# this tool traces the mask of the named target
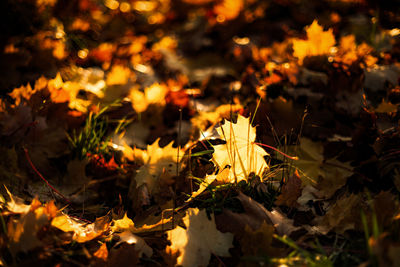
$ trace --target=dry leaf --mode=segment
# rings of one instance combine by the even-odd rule
[[[329,198],[340,188],[346,183],[347,179],[352,173],[352,167],[347,163],[343,163],[333,159],[326,161],[324,160],[322,143],[318,142],[314,142],[306,138],[300,138],[300,145],[296,156],[298,156],[299,160],[293,161],[293,165],[297,168],[299,173],[303,179],[302,179],[305,184],[313,184],[315,185],[318,180],[317,186],[319,190],[318,196],[322,197]]]
[[[146,150],[142,150],[134,149],[133,152],[135,156],[131,156],[140,159],[144,164],[138,171],[135,177],[136,181],[136,187],[146,184],[150,192],[154,193],[156,187],[160,182],[164,182],[169,185],[171,177],[175,176],[177,171],[177,162],[181,162],[177,158],[178,152],[177,154],[178,149],[172,147],[172,142],[163,148],[159,147],[159,138],[152,145],[148,145]]]
[[[322,26],[318,24],[317,20],[314,20],[312,24],[306,28],[307,36],[307,40],[303,40],[297,39],[293,40],[293,45],[294,55],[299,59],[300,65],[306,56],[314,56],[328,54],[330,50],[335,44],[335,38],[331,29],[324,31]]]
[[[229,168],[226,168],[216,175],[215,174],[207,175],[206,176],[200,185],[198,190],[192,193],[190,197],[186,202],[190,202],[193,199],[201,194],[212,182],[217,181],[224,183],[228,183],[227,179],[229,174]]]
[[[126,243],[122,243],[118,248],[114,248],[110,250],[109,255],[107,267],[108,266],[112,267],[117,266],[131,267],[136,267],[139,262],[138,250],[135,250],[135,245],[130,245]]]
[[[108,256],[108,252],[106,244],[107,243],[103,243],[100,247],[93,255],[95,257],[104,261],[107,261]]]
[[[148,106],[152,104],[154,105],[165,106],[165,99],[167,95],[168,91],[168,87],[164,84],[154,83],[149,87],[145,88],[143,92],[136,88],[132,88],[129,93],[128,97],[131,101],[133,109],[137,112],[141,113],[147,110]]]
[[[53,219],[51,222],[51,226],[55,227],[65,232],[73,232],[73,240],[78,241],[76,242],[83,243],[92,240],[102,235],[109,230],[110,223],[108,220],[108,216],[101,217],[97,218],[95,222],[90,224],[78,222],[77,220],[72,218],[65,214],[61,214]]]
[[[170,229],[172,224],[173,224],[173,220],[178,221],[180,216],[175,215],[175,217],[170,216],[165,218],[162,215],[158,216],[148,216],[145,221],[137,222],[138,227],[131,219],[127,217],[126,213],[123,218],[112,221],[111,232],[123,232],[128,230],[133,233],[140,233],[147,232],[162,231],[168,229]]]
[[[281,194],[278,197],[275,203],[277,205],[285,205],[289,207],[295,207],[298,205],[297,200],[301,195],[302,191],[301,186],[302,186],[302,182],[299,175],[297,171],[295,171],[293,175],[288,177],[288,181],[283,185]]]
[[[334,203],[324,216],[319,218],[317,221],[317,228],[320,233],[326,234],[330,231],[333,230],[338,233],[343,233],[347,230],[354,229],[359,222],[361,217],[360,212],[362,208],[362,199],[359,195],[351,194],[350,196],[346,196],[339,199]]]
[[[250,119],[239,115],[236,124],[225,120],[225,124],[216,129],[221,138],[226,141],[226,144],[215,145],[214,148],[213,161],[218,165],[220,169],[223,169],[230,165],[230,174],[228,179],[232,183],[247,179],[251,172],[261,177],[264,171],[269,168],[263,157],[269,154],[266,151],[254,143],[256,136],[256,129],[250,125]]]
[[[244,209],[244,213],[237,213],[232,211],[228,209],[224,209],[222,214],[216,215],[216,219],[215,219],[219,229],[225,232],[231,232],[237,235],[241,234],[246,225],[249,225],[253,230],[257,230],[261,225],[264,221],[273,224],[270,219],[271,213],[262,205],[248,196],[240,192],[236,198],[239,199]]]
[[[209,262],[212,253],[219,256],[229,256],[228,248],[232,247],[233,235],[230,233],[222,233],[217,230],[213,215],[211,215],[211,220],[209,220],[205,210],[200,211],[198,208],[191,208],[187,210],[187,214],[183,219],[186,229],[179,227],[167,232],[168,238],[171,242],[171,248],[174,250],[179,250],[181,253],[177,259],[177,264],[184,267],[189,266],[207,266]]]
[[[245,226],[243,236],[239,240],[241,247],[241,249],[245,256],[249,256],[250,255],[255,256],[264,255],[272,256],[276,254],[276,248],[273,248],[271,245],[273,239],[273,235],[275,230],[273,226],[264,221],[261,225],[257,230],[253,230],[252,228],[247,225]]]
[[[20,251],[28,252],[28,251],[37,247],[43,246],[42,242],[38,236],[38,232],[44,227],[49,224],[52,217],[56,215],[57,209],[54,204],[54,202],[50,202],[43,206],[38,200],[34,199],[30,206],[30,210],[26,213],[21,215],[20,219],[9,221],[8,226],[8,234],[10,242],[9,243],[10,250],[13,255]]]
[[[119,65],[114,65],[111,69],[107,76],[106,83],[108,86],[117,85],[123,85],[127,83],[129,79],[133,80],[137,79],[133,72],[131,72],[129,68]]]

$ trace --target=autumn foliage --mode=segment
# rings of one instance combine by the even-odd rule
[[[0,178],[0,266],[378,266],[399,266],[400,182],[399,166],[400,154],[399,112],[400,94],[400,8],[394,4],[366,1],[148,0],[6,0],[0,4],[2,31],[0,42]]]

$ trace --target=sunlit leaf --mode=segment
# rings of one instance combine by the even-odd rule
[[[247,180],[251,172],[261,176],[263,172],[269,168],[263,157],[268,155],[268,153],[255,143],[256,133],[255,127],[250,125],[250,118],[246,118],[240,115],[239,115],[236,123],[227,121],[220,127],[216,129],[222,140],[226,141],[226,144],[215,145],[214,147],[215,151],[213,155],[213,159],[218,166],[222,169],[229,166],[231,171],[228,179],[231,183],[243,180]]]
[[[293,39],[293,46],[294,54],[298,59],[301,64],[303,60],[306,56],[311,56],[324,55],[329,53],[331,48],[335,45],[335,38],[331,29],[324,31],[322,25],[321,27],[315,19],[312,24],[306,28],[307,40]]]
[[[211,220],[209,220],[205,210],[199,211],[201,210],[195,208],[193,209],[187,209],[187,215],[183,218],[186,228],[186,230],[179,226],[173,230],[167,232],[168,238],[171,242],[171,248],[174,250],[179,250],[180,254],[177,260],[177,265],[188,266],[207,266],[211,257],[211,253],[220,256],[230,256],[228,249],[232,247],[233,235],[230,233],[222,233],[217,230],[216,227],[213,214],[211,216]]]

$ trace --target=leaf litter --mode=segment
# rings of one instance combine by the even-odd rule
[[[0,102],[0,176],[3,185],[0,190],[0,265],[111,266],[397,266],[399,262],[399,132],[398,121],[400,52],[398,6],[374,4],[367,1],[324,1],[320,4],[308,1],[216,1],[204,0],[160,1],[79,0],[69,4],[62,0],[21,2],[6,1],[1,5],[6,27],[0,42],[0,73],[2,90]]]

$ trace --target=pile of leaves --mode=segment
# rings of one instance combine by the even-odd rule
[[[400,266],[400,235],[400,152],[399,106],[400,102],[400,5],[370,1],[358,1],[156,0],[6,0],[1,3],[2,36],[0,40],[0,175],[2,185],[0,189],[0,265],[101,266]]]

